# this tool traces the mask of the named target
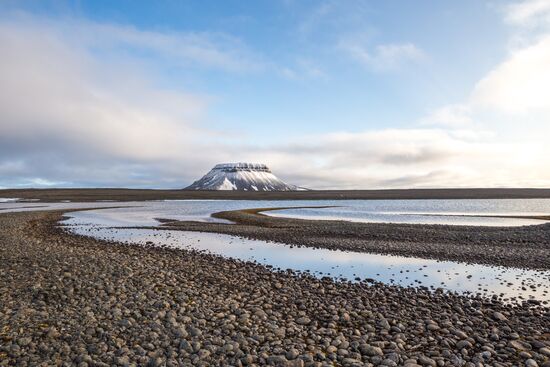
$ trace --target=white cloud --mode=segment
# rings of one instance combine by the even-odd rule
[[[517,40],[519,36],[522,42],[511,49],[505,59],[490,70],[474,85],[470,94],[462,103],[447,105],[435,110],[420,122],[429,122],[446,121],[456,127],[463,123],[473,124],[479,129],[489,126],[498,131],[503,131],[511,125],[521,125],[524,131],[537,131],[541,133],[550,133],[550,31],[524,33],[524,29],[520,28],[517,32],[511,35],[511,40]],[[550,1],[531,0],[513,3],[506,8],[505,20],[526,27],[537,19],[550,15]]]
[[[376,9],[370,1],[346,1],[326,0],[317,3],[313,6],[304,6],[303,2],[296,2],[288,5],[291,10],[299,14],[299,21],[296,28],[296,33],[301,40],[307,42],[307,49],[313,49],[317,51],[319,57],[324,58],[328,52],[336,53],[335,57],[340,57],[342,53],[371,70],[380,71],[396,70],[410,63],[418,63],[427,57],[417,45],[410,42],[378,43],[373,42],[373,38],[380,34],[381,30],[377,28],[371,20],[377,16]]]
[[[67,24],[57,27],[41,22],[30,23],[27,19],[24,23],[8,22],[0,23],[0,113],[0,176],[15,182],[18,178],[30,180],[38,177],[44,181],[33,181],[37,184],[62,181],[109,182],[126,177],[126,182],[135,183],[155,182],[161,172],[169,172],[173,179],[189,179],[198,172],[191,169],[196,164],[200,164],[204,158],[192,154],[217,138],[217,133],[200,126],[206,102],[205,98],[180,91],[164,89],[155,84],[154,75],[134,66],[141,60],[129,56],[126,63],[111,62],[112,54],[104,50],[98,56],[96,48],[83,37],[76,43],[76,33],[95,34],[97,29],[95,25],[80,24],[77,32],[62,33]],[[93,42],[109,38],[108,33],[102,33]],[[189,156],[194,156],[193,163],[184,163]],[[115,35],[119,30],[113,26],[102,30],[111,29]],[[211,145],[209,151],[216,152]]]
[[[506,112],[521,113],[542,109],[550,111],[550,35],[547,35],[530,46],[514,51],[508,59],[496,67],[475,86],[471,99],[473,104],[491,108]]]
[[[321,69],[321,67],[311,60],[304,58],[298,58],[295,63],[293,67],[288,66],[281,69],[280,70],[281,75],[288,79],[295,80],[317,79],[324,80],[328,78],[327,74]]]
[[[462,104],[456,104],[454,105],[448,105],[437,109],[421,120],[421,124],[428,125],[438,125],[456,128],[467,126],[472,124],[471,109],[469,106]]]
[[[525,0],[510,4],[505,9],[505,20],[512,24],[523,26],[528,26],[530,27],[539,25],[550,24],[550,0]]]
[[[384,44],[376,46],[371,50],[364,42],[348,41],[344,41],[340,43],[340,48],[346,52],[352,57],[363,65],[371,69],[381,71],[395,70],[401,67],[405,64],[413,62],[414,63],[418,62],[425,58],[424,54],[418,47],[411,43],[391,44]]]
[[[545,160],[550,154],[550,147],[547,142],[550,131],[550,32],[538,32],[524,33],[524,28],[538,24],[550,14],[550,2],[533,0],[515,3],[507,8],[506,21],[522,26],[518,31],[522,41],[521,46],[513,48],[505,59],[494,67],[474,85],[470,94],[462,103],[448,105],[437,109],[421,121],[421,123],[440,124],[455,128],[467,127],[471,131],[480,133],[475,145],[464,145],[464,152],[477,152],[468,158],[468,169],[475,169],[479,177],[470,181],[493,185],[524,186],[547,186],[550,181],[550,167]],[[468,135],[454,135],[464,138]],[[517,34],[513,34],[512,39],[516,38]]]
[[[267,158],[276,173],[288,180],[309,187],[326,189],[335,187],[348,189],[367,188],[452,187],[493,186],[538,186],[550,180],[550,171],[546,167],[543,157],[547,150],[542,144],[504,142],[473,131],[433,129],[387,129],[353,133],[345,132],[303,137],[291,144],[271,147],[263,151],[250,153]]]

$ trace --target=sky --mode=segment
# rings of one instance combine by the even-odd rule
[[[550,0],[376,1],[372,0],[320,1],[298,0],[220,1],[49,1],[1,0],[0,11],[0,188],[55,187],[97,187],[182,188],[200,177],[219,162],[257,162],[267,164],[278,177],[290,183],[314,189],[360,189],[462,187],[549,187],[550,179]]]

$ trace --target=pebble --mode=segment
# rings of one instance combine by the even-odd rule
[[[368,356],[381,356],[384,354],[381,348],[375,346],[364,344],[360,346],[360,350],[362,354],[364,354]]]

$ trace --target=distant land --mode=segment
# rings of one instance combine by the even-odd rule
[[[363,199],[379,200],[416,199],[498,199],[515,198],[519,199],[540,198],[550,198],[550,189],[520,188],[497,188],[421,189],[362,190],[317,190],[303,191],[271,192],[219,191],[205,191],[146,189],[109,188],[50,188],[46,189],[0,189],[0,198],[18,198],[28,200],[57,201],[67,200],[85,202],[104,200],[129,201],[162,200],[207,199],[262,200],[330,200]]]

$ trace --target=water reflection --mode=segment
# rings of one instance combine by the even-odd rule
[[[164,245],[177,248],[198,250],[247,261],[253,261],[280,269],[291,269],[304,272],[309,272],[317,276],[327,276],[349,280],[370,279],[403,286],[438,288],[465,293],[502,296],[505,300],[518,300],[535,299],[543,301],[550,301],[550,271],[546,272],[468,264],[403,257],[361,253],[355,253],[323,249],[301,248],[278,243],[244,239],[232,236],[219,234],[165,230],[133,229],[80,225],[68,226],[75,233],[108,240],[140,244]]]

